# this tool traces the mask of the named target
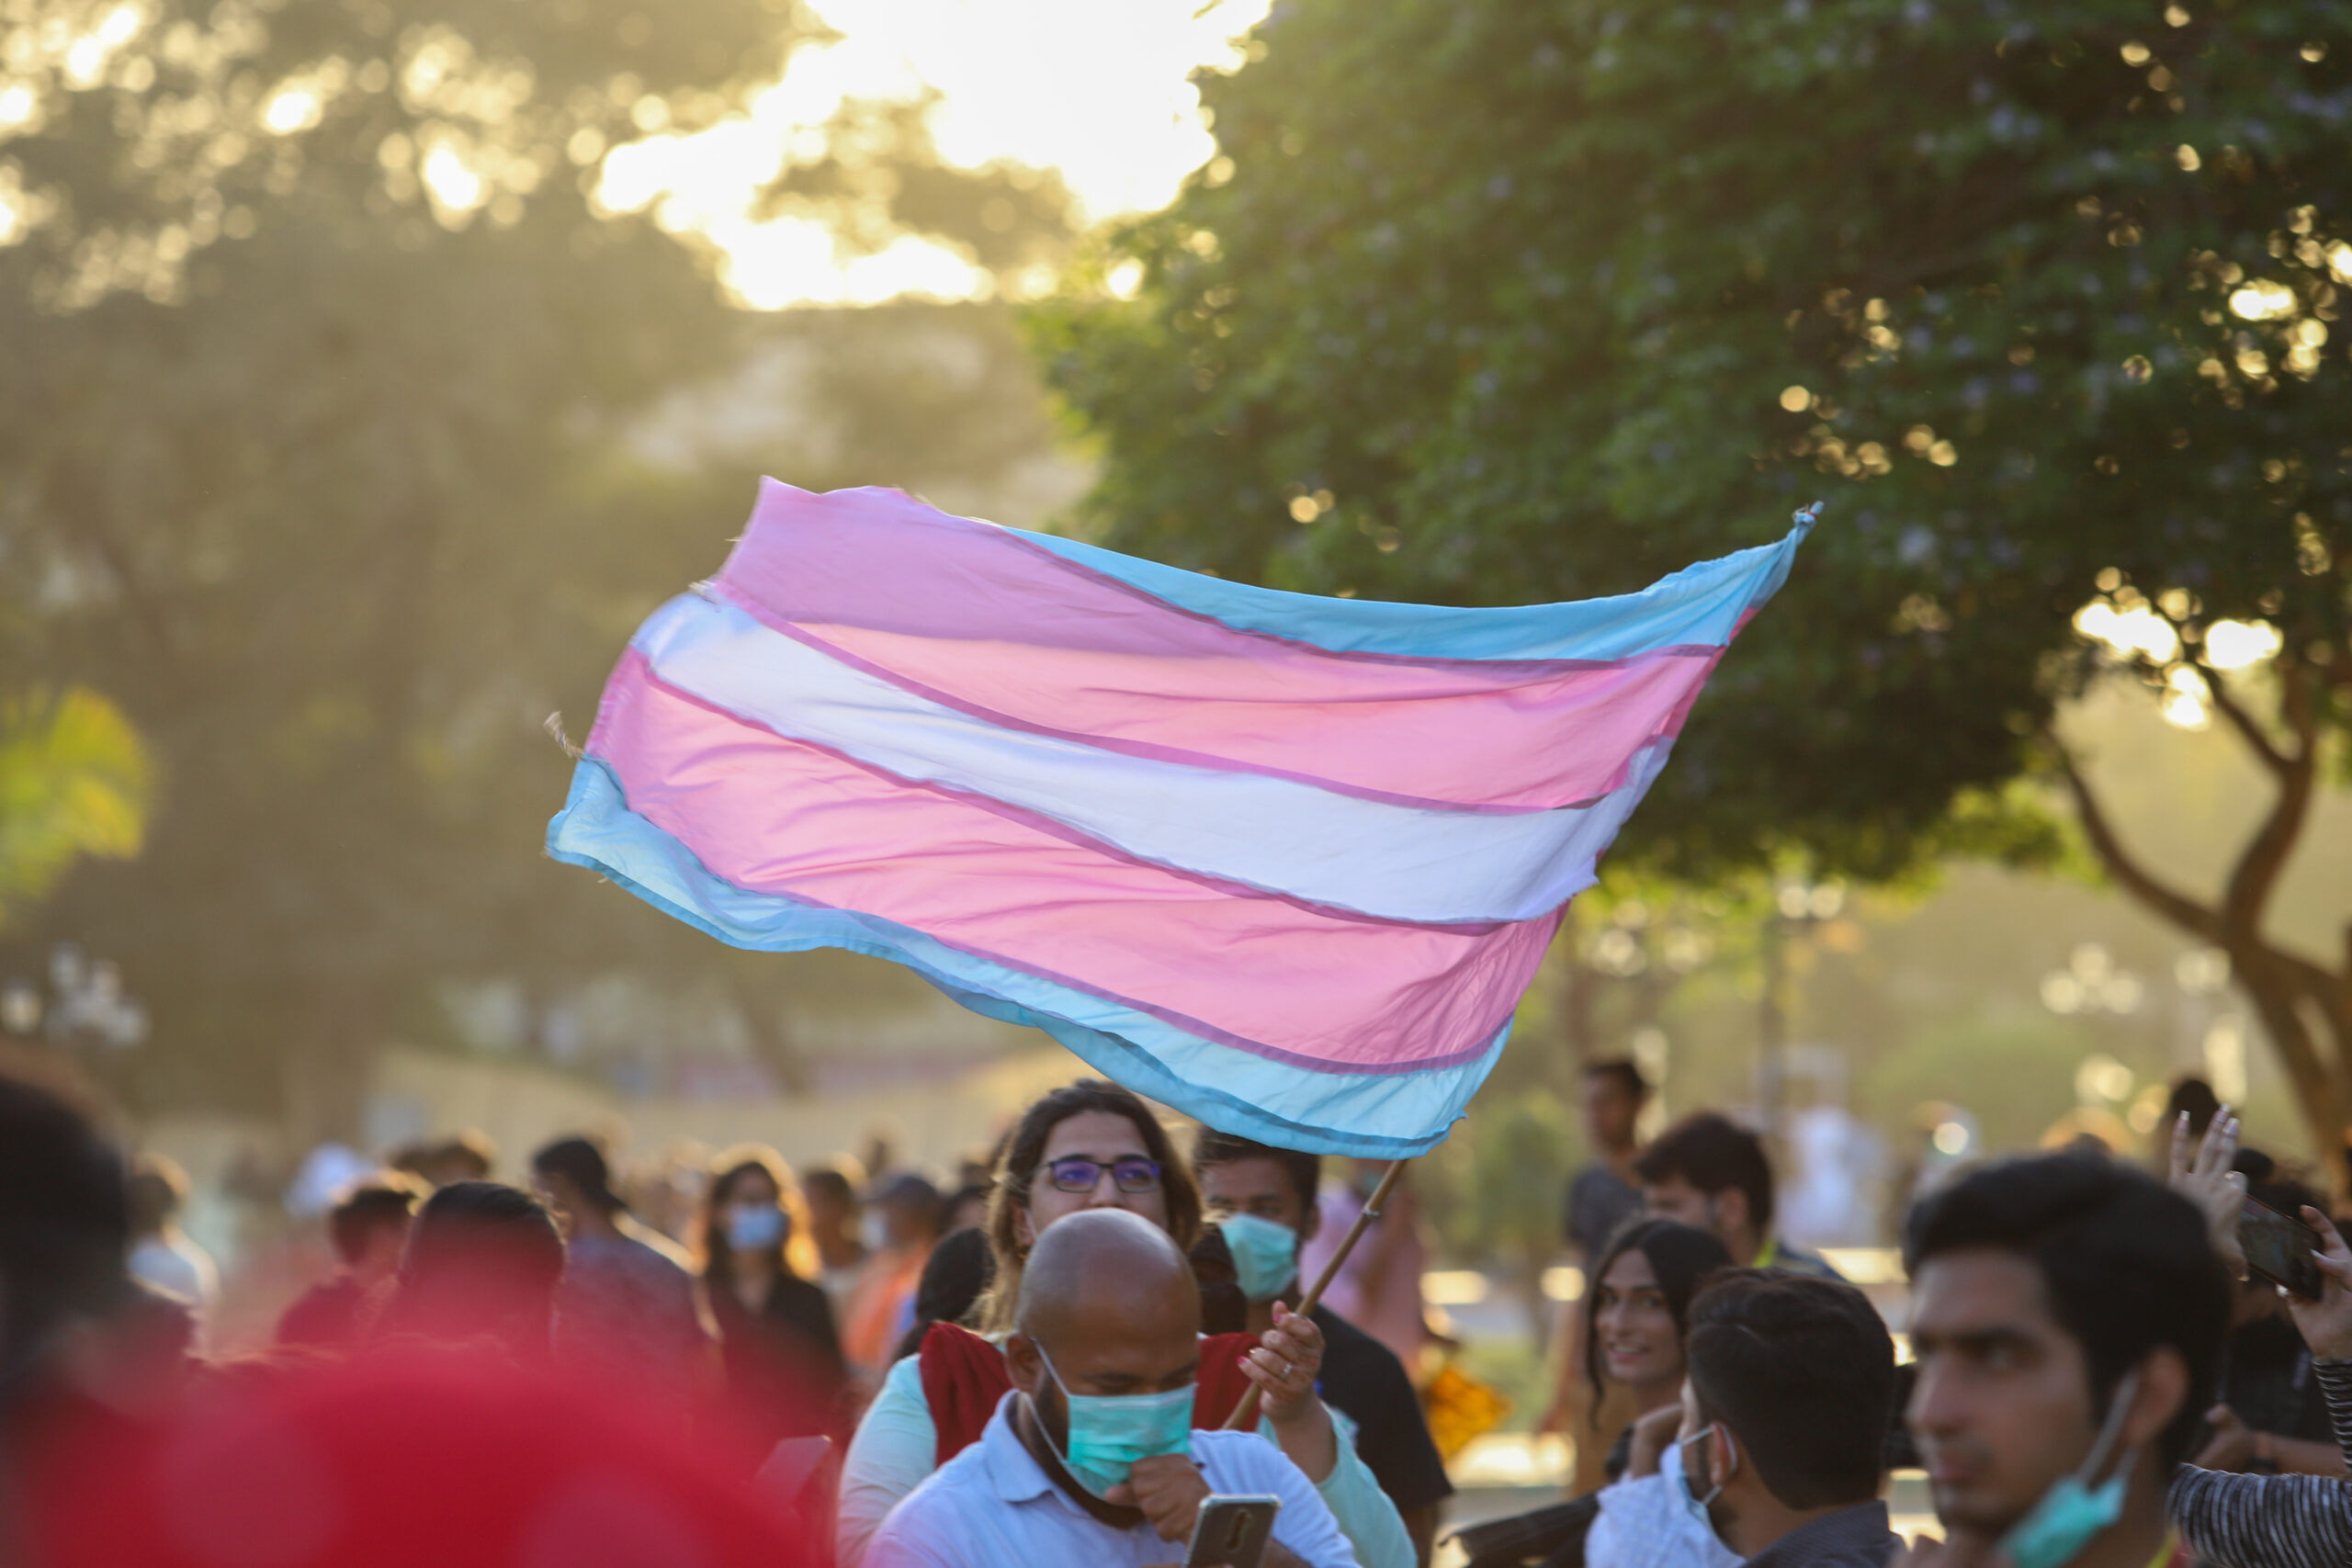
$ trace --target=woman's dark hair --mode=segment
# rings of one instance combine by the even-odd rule
[[[1639,1250],[1649,1263],[1674,1323],[1679,1344],[1687,1334],[1690,1303],[1710,1276],[1731,1266],[1733,1259],[1722,1241],[1711,1233],[1670,1220],[1637,1216],[1622,1224],[1608,1242],[1587,1278],[1586,1301],[1593,1303],[1610,1269],[1626,1252]],[[1597,1429],[1603,1390],[1598,1345],[1598,1309],[1585,1312],[1585,1358],[1588,1379],[1593,1391],[1593,1420]]]
[[[735,1186],[754,1173],[765,1176],[775,1187],[786,1224],[775,1247],[778,1273],[808,1280],[819,1269],[813,1229],[799,1186],[788,1166],[773,1151],[759,1145],[742,1145],[721,1152],[711,1163],[711,1174],[695,1227],[694,1239],[702,1261],[702,1274],[715,1290],[734,1288],[734,1253],[725,1232],[725,1209],[732,1202]]]
[[[2190,1393],[2157,1441],[2158,1459],[2168,1467],[2186,1458],[2218,1376],[2230,1305],[2228,1285],[2199,1211],[2186,1199],[2143,1173],[2106,1159],[2064,1153],[2004,1161],[1973,1172],[1916,1205],[1905,1226],[1905,1262],[1911,1279],[1939,1255],[1974,1249],[2002,1250],[2030,1261],[2041,1277],[2044,1297],[2060,1326],[2079,1344],[2088,1371],[2093,1416],[2104,1414],[2122,1377],[2159,1348],[2172,1348],[2185,1361]]]
[[[1017,1219],[1029,1201],[1032,1185],[1052,1132],[1062,1121],[1089,1112],[1105,1112],[1125,1118],[1135,1126],[1148,1156],[1159,1164],[1169,1232],[1180,1249],[1188,1251],[1198,1236],[1203,1213],[1199,1190],[1188,1167],[1179,1159],[1168,1135],[1138,1095],[1107,1080],[1088,1077],[1057,1089],[1032,1104],[1017,1122],[999,1159],[986,1230],[994,1254],[994,1278],[981,1304],[981,1323],[989,1329],[1010,1327],[1026,1253],[1018,1237]]]
[[[962,1324],[989,1285],[994,1269],[989,1242],[982,1230],[967,1228],[948,1234],[933,1247],[922,1270],[914,1297],[911,1325],[893,1353],[892,1361],[918,1353],[927,1331],[936,1323]]]
[[[548,1351],[554,1293],[564,1269],[564,1245],[551,1214],[536,1199],[517,1189],[499,1183],[468,1180],[441,1188],[422,1206],[412,1225],[399,1274],[399,1290],[387,1316],[390,1329],[447,1341],[488,1337],[517,1356],[537,1359]]]
[[[1188,1255],[1201,1299],[1201,1334],[1207,1336],[1243,1332],[1247,1328],[1249,1303],[1238,1282],[1237,1270],[1231,1251],[1219,1224],[1204,1224]]]

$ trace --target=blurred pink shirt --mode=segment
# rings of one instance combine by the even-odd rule
[[[1372,1223],[1323,1298],[1327,1306],[1395,1351],[1409,1375],[1418,1379],[1420,1351],[1427,1336],[1420,1283],[1427,1262],[1426,1247],[1416,1230],[1396,1240],[1377,1279],[1366,1274],[1384,1227],[1400,1223],[1399,1215],[1390,1209]],[[1317,1234],[1301,1247],[1300,1278],[1309,1284],[1318,1276],[1363,1208],[1365,1197],[1349,1186],[1327,1186],[1318,1198],[1320,1219]]]

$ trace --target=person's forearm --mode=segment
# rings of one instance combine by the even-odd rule
[[[1280,1416],[1269,1415],[1276,1440],[1285,1456],[1312,1482],[1319,1483],[1330,1476],[1338,1460],[1338,1438],[1329,1412],[1318,1397],[1301,1398],[1295,1412]]]
[[[2322,1440],[2284,1438],[2274,1434],[2266,1434],[2264,1447],[2279,1472],[2341,1478],[2348,1472],[2345,1457],[2333,1443]]]
[[[1315,1483],[1315,1492],[1332,1517],[1360,1568],[1416,1568],[1419,1554],[1395,1503],[1381,1488],[1361,1457],[1346,1441],[1342,1433],[1334,1467],[1327,1478]]]
[[[1260,1560],[1261,1568],[1309,1568],[1306,1562],[1277,1540],[1269,1539]]]
[[[2200,1559],[2220,1568],[2342,1568],[2344,1542],[2352,1532],[2352,1489],[2340,1482],[2309,1475],[2256,1475],[2205,1470],[2185,1465],[2178,1470],[2167,1495],[2167,1511],[2187,1543]]]

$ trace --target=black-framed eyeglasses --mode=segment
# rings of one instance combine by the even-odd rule
[[[1054,1189],[1068,1193],[1087,1193],[1095,1190],[1104,1170],[1109,1170],[1118,1191],[1133,1194],[1157,1190],[1161,1184],[1162,1168],[1159,1162],[1140,1156],[1122,1156],[1105,1163],[1087,1156],[1072,1156],[1050,1161],[1046,1168]]]

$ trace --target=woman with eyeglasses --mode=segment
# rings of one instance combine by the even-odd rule
[[[988,1227],[994,1260],[993,1283],[976,1309],[981,1335],[937,1325],[919,1351],[892,1366],[850,1446],[842,1474],[837,1528],[837,1568],[861,1568],[869,1541],[892,1506],[977,1436],[1011,1381],[996,1346],[1011,1327],[1024,1262],[1039,1234],[1063,1217],[1089,1208],[1125,1208],[1165,1228],[1181,1249],[1190,1250],[1202,1227],[1203,1204],[1189,1170],[1142,1100],[1116,1084],[1087,1078],[1055,1090],[1029,1107],[1007,1142],[996,1171]],[[1365,1568],[1413,1568],[1416,1555],[1400,1517],[1353,1450],[1352,1435],[1314,1392],[1322,1352],[1320,1334],[1306,1318],[1291,1316],[1267,1334],[1239,1364],[1240,1378],[1214,1380],[1220,1389],[1258,1386],[1264,1399],[1259,1428],[1314,1482]],[[1232,1405],[1227,1398],[1213,1415],[1196,1406],[1195,1426],[1219,1427]],[[1204,1389],[1214,1382],[1204,1362]]]

